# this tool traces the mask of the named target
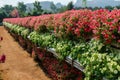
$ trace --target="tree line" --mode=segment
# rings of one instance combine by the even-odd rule
[[[52,2],[50,6],[51,10],[52,11],[47,10],[43,10],[41,6],[39,1],[35,1],[33,4],[34,8],[30,9],[32,8],[27,8],[27,6],[23,3],[25,2],[18,2],[17,6],[8,5],[4,5],[4,6],[0,8],[0,24],[2,22],[3,18],[14,18],[12,17],[16,18],[14,17],[20,17],[33,16],[37,16],[43,14],[49,14],[63,12],[67,10],[73,9],[73,3],[71,2],[67,4],[69,5],[65,6],[61,7],[62,8],[57,8],[55,4],[53,3]]]

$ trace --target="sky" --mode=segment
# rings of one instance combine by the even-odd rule
[[[10,5],[16,6],[18,2],[31,3],[32,3],[36,0],[0,0],[0,7],[2,7],[2,6],[7,4]],[[40,1],[53,1],[54,3],[58,3],[59,2],[65,5],[69,3],[71,1],[73,1],[74,4],[76,1],[77,0],[37,0]]]
[[[35,0],[0,0],[0,7],[1,7],[7,4],[9,5],[16,6],[18,2],[24,2],[25,4],[28,3],[34,3],[32,2],[37,1]],[[78,0],[38,0],[39,1],[53,1],[55,4],[59,2],[63,4],[64,5],[68,4],[70,1],[72,1],[74,3]],[[116,1],[120,1],[120,0],[114,0]],[[88,0],[90,1],[92,0]]]

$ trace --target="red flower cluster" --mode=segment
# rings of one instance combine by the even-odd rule
[[[120,30],[119,28],[120,24],[120,10],[115,10],[111,11],[111,12],[105,9],[99,9],[101,10],[97,10],[92,13],[95,15],[92,16],[91,23],[90,27],[91,27],[93,32],[93,36],[96,38],[98,38],[104,41],[104,42],[110,44],[108,43],[115,42],[119,42],[120,38],[120,34],[119,30]]]
[[[36,54],[37,54],[39,59],[41,60],[42,64],[45,69],[46,71],[47,69],[47,73],[51,76],[53,80],[67,80],[76,79],[74,80],[78,79],[76,80],[82,80],[83,76],[82,78],[82,73],[75,68],[65,62],[61,61],[63,62],[61,62],[54,57],[52,53],[46,52],[46,50],[35,47],[34,49]]]
[[[0,57],[0,63],[5,63],[6,57],[5,53],[4,55],[3,53]]]
[[[102,9],[94,11],[89,10],[85,9],[83,10],[75,10],[67,11],[63,13],[53,14],[43,15],[35,17],[16,18],[9,19],[9,18],[4,19],[4,22],[9,22],[9,23],[18,25],[34,29],[34,30],[38,30],[44,27],[49,30],[54,30],[54,32],[57,36],[62,37],[81,37],[85,39],[94,38],[101,39],[103,41],[107,43],[116,42],[120,42],[120,10],[112,10],[111,12],[105,9]]]

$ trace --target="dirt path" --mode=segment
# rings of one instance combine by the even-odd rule
[[[20,47],[18,43],[14,41],[14,40],[10,35],[4,28],[5,27],[0,27],[0,36],[4,37],[3,38],[3,40],[4,41],[0,42],[1,47],[0,50],[0,56],[3,52],[6,56],[6,58],[7,58],[5,63],[0,63],[0,70],[2,73],[3,80],[50,80],[52,79],[48,78],[39,66],[38,67],[36,62],[34,62],[33,58],[29,57],[29,54]]]

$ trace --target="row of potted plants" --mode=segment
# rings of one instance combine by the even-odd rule
[[[32,50],[28,53],[30,53],[30,56],[34,57],[36,54],[37,56],[38,57],[40,61],[40,65],[44,67],[45,70],[53,80],[68,80],[72,79],[81,80],[83,79],[83,73],[71,65],[70,65],[63,60],[61,61],[62,60],[55,58],[57,57],[54,57],[52,53],[46,51],[48,50],[45,49],[45,45],[43,44],[42,46],[38,46],[37,42],[36,44],[36,39],[34,38],[35,41],[33,41],[30,39],[32,32],[27,34],[27,35],[24,39],[24,37],[28,31],[27,32],[27,27],[26,30],[25,28],[23,29],[22,27],[15,25],[14,26],[8,23],[7,22],[7,26],[6,24],[5,27],[8,31],[15,39],[17,41],[18,41],[23,48],[28,51],[28,50]],[[23,35],[24,30],[26,31],[25,35],[24,33]],[[30,47],[32,48],[29,48]]]
[[[40,32],[46,31],[46,32],[50,31],[54,31],[57,37],[62,38],[66,38],[75,39],[82,38],[86,40],[88,40],[92,38],[100,39],[102,41],[106,44],[119,43],[120,41],[120,19],[119,21],[120,15],[120,10],[113,10],[111,11],[104,9],[97,10],[93,11],[85,9],[83,10],[75,10],[67,11],[63,13],[53,14],[42,15],[35,17],[28,17],[20,18],[4,19],[4,22],[7,22],[28,28],[33,30],[33,29],[39,32],[42,31]]]
[[[79,39],[77,40],[61,39],[56,36],[55,35],[55,34],[49,32],[43,33],[35,31],[33,31],[29,33],[28,34],[26,38],[27,38],[33,43],[37,46],[44,48],[54,48],[54,49],[59,55],[59,59],[63,60],[68,56],[69,56],[74,60],[76,60],[81,63],[84,68],[85,78],[83,79],[88,80],[104,79],[115,80],[119,80],[120,69],[120,65],[119,60],[120,60],[119,49],[118,52],[113,48],[110,47],[112,46],[106,45],[101,41],[99,40],[91,39],[91,40],[87,42],[83,40]],[[22,36],[22,31],[24,31],[21,26],[15,25],[8,23],[5,22],[4,25],[10,28],[10,30],[12,33],[19,34]],[[38,56],[41,58],[44,55],[42,54]],[[26,29],[28,29],[27,27]],[[27,30],[26,31],[27,33]]]
[[[95,80],[102,79],[115,80],[119,80],[120,78],[119,73],[120,75],[120,51],[118,50],[120,48],[119,44],[120,40],[120,32],[119,28],[120,24],[119,25],[120,19],[119,21],[120,15],[120,10],[115,10],[111,11],[111,12],[105,9],[95,10],[97,11],[85,10],[77,10],[67,11],[63,13],[46,15],[43,15],[35,17],[15,18],[8,19],[4,19],[3,23],[6,27],[10,29],[10,31],[14,36],[17,39],[16,35],[20,37],[19,43],[20,41],[22,45],[23,44],[27,43],[27,41],[30,41],[37,46],[41,47],[42,48],[51,48],[57,53],[60,60],[65,60],[67,56],[73,59],[71,60],[75,60],[81,63],[84,68],[83,72],[85,73],[85,80]],[[116,45],[112,44],[117,44],[117,47]],[[114,49],[117,48],[119,48],[118,49]]]
[[[34,49],[37,55],[40,60],[41,63],[39,64],[43,64],[42,65],[45,70],[47,70],[48,74],[50,74],[53,80],[73,80],[71,79],[78,80],[82,80],[83,78],[83,73],[80,71],[76,69],[76,68],[69,64],[64,61],[59,60],[55,57],[54,57],[52,53],[49,52],[45,49],[39,47],[39,48],[34,47],[36,48]]]

